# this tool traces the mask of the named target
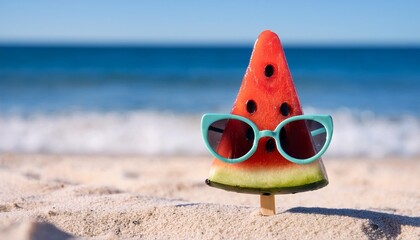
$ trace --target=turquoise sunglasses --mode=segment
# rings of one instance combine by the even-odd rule
[[[260,131],[252,121],[244,117],[231,114],[218,114],[210,113],[203,115],[201,122],[202,134],[207,148],[213,156],[227,163],[237,163],[245,161],[253,155],[257,149],[259,140],[264,137],[268,137],[274,139],[278,151],[284,158],[291,162],[299,164],[308,164],[318,159],[327,149],[331,141],[333,130],[333,124],[332,117],[328,115],[300,115],[288,118],[283,121],[276,127],[274,131],[265,130]],[[266,147],[267,151],[271,151],[274,148],[272,140],[267,140]]]

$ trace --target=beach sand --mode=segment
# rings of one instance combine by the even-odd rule
[[[259,196],[229,192],[209,187],[204,184],[211,161],[211,157],[186,157],[92,156],[74,156],[1,154],[0,159],[0,239],[60,239],[77,238],[114,239],[118,238],[131,239],[165,239],[169,238],[188,239],[385,239],[420,239],[420,159],[397,159],[375,160],[351,159],[324,159],[330,182],[325,188],[316,191],[289,195],[276,195],[277,216],[261,216],[259,212]]]

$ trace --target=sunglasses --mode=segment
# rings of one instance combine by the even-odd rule
[[[260,131],[252,121],[244,117],[231,114],[218,114],[211,113],[203,115],[201,123],[202,133],[206,147],[212,155],[222,161],[229,163],[237,163],[245,161],[253,155],[258,147],[258,143],[261,138],[268,137],[274,139],[278,152],[286,159],[291,162],[299,164],[308,164],[318,159],[327,149],[331,141],[333,130],[333,124],[332,117],[328,115],[300,115],[288,118],[283,121],[276,127],[274,131],[266,130]],[[267,140],[267,144],[271,140]]]

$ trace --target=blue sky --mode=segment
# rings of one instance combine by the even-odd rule
[[[289,44],[401,44],[420,45],[420,1],[326,1],[242,1],[236,0],[194,1],[190,0],[168,1],[139,1],[126,0],[122,1],[90,0],[42,0],[36,1],[0,0],[0,42],[83,43],[247,43],[252,42],[263,29],[270,29],[278,33],[284,43]]]

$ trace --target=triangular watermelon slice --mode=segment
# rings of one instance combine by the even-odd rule
[[[267,30],[260,34],[255,44],[251,59],[231,113],[248,118],[258,126],[259,130],[274,130],[280,122],[290,117],[303,114],[302,110],[286,60],[281,43],[277,35]],[[242,162],[232,164],[223,162],[215,158],[211,167],[210,176],[205,182],[211,186],[231,191],[260,194],[285,194],[318,189],[327,185],[328,181],[321,158],[309,164],[298,164],[287,161],[277,150],[272,138],[264,138],[259,141],[258,149],[250,158]],[[307,132],[303,131],[300,135],[286,136],[290,142],[299,141],[306,147],[294,150],[306,155],[314,151]],[[228,143],[224,144],[222,139],[220,147],[227,147]]]

